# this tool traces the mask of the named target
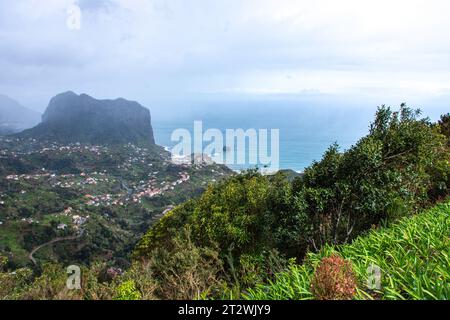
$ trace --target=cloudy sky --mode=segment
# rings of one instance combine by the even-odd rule
[[[0,0],[0,93],[6,94],[33,108],[41,110],[45,108],[50,97],[60,92],[70,90],[87,93],[101,98],[121,96],[146,103],[155,99],[184,99],[188,97],[207,96],[219,99],[230,96],[261,96],[322,94],[350,97],[385,97],[400,103],[409,99],[450,100],[450,48],[450,2],[446,0],[339,0],[77,0]]]

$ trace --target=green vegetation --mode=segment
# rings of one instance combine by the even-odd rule
[[[26,268],[15,274],[4,272],[0,278],[5,288],[0,296],[21,299],[42,297],[41,282],[50,287],[43,298],[49,297],[83,299],[399,299],[447,299],[449,295],[449,213],[450,163],[448,117],[444,116],[438,124],[420,118],[420,113],[402,105],[397,113],[386,107],[379,108],[369,133],[348,150],[341,153],[337,145],[331,146],[321,161],[313,163],[301,176],[294,177],[281,172],[271,176],[264,176],[254,170],[231,176],[207,187],[199,197],[186,195],[202,180],[200,174],[190,180],[198,179],[173,194],[167,189],[163,196],[149,199],[143,198],[139,206],[132,203],[118,211],[102,206],[89,209],[90,222],[84,226],[89,240],[79,253],[87,256],[108,244],[123,256],[133,250],[131,265],[123,262],[124,272],[113,272],[114,276],[103,277],[116,265],[101,261],[83,269],[85,287],[77,293],[67,292],[63,285],[64,269],[57,265],[46,265],[30,276]],[[135,246],[132,242],[121,247],[122,240],[145,227],[137,222],[144,217],[156,221]],[[130,184],[149,172],[137,163],[130,161],[121,175]],[[382,273],[382,289],[367,289],[368,266],[378,266]],[[146,212],[155,208],[170,208],[158,219]],[[164,181],[173,181],[169,173],[173,168],[164,166]],[[195,168],[207,177],[211,167]],[[12,196],[7,193],[8,208],[15,208],[10,203]],[[41,219],[52,226],[53,218]],[[177,203],[186,201],[173,209],[168,206]],[[57,199],[58,192],[47,196]],[[105,255],[103,261],[110,261],[111,256]],[[24,285],[11,287],[16,282]],[[7,186],[17,189],[14,183]]]
[[[267,252],[279,252],[280,265],[290,264],[285,258],[294,258],[301,262],[308,252],[316,252],[325,246],[349,243],[370,229],[388,226],[402,218],[411,216],[447,196],[450,185],[449,152],[441,125],[434,125],[427,120],[419,118],[420,112],[412,110],[403,105],[397,113],[386,107],[380,108],[370,129],[370,133],[348,151],[340,153],[336,145],[331,146],[320,162],[316,162],[292,182],[281,174],[269,177],[260,175],[257,171],[250,171],[209,187],[201,197],[178,207],[152,227],[136,247],[134,254],[136,259],[152,258],[155,249],[176,253],[171,243],[180,237],[180,230],[187,227],[191,231],[190,240],[199,248],[217,248],[225,270],[217,276],[228,284],[226,296],[237,298],[246,286],[251,286],[262,275],[267,281],[275,271],[265,264]],[[249,269],[245,261],[253,261],[254,265]],[[420,259],[412,254],[410,259]]]
[[[117,287],[116,292],[117,290],[117,295],[114,300],[138,300],[141,298],[141,294],[136,290],[136,286],[134,282],[135,281],[129,280],[124,282],[123,282]]]
[[[129,144],[121,146],[98,146],[79,144],[63,145],[33,140],[23,140],[8,138],[0,138],[0,253],[8,256],[8,266],[13,269],[30,265],[29,253],[35,248],[55,238],[75,235],[82,230],[86,230],[83,237],[72,241],[58,242],[39,250],[35,256],[40,263],[49,261],[72,264],[89,264],[99,260],[117,260],[128,259],[132,248],[153,223],[168,209],[200,194],[211,181],[221,179],[231,174],[231,169],[218,165],[178,166],[171,163],[169,156],[162,148],[156,146],[145,148]]]
[[[281,173],[270,177],[262,176],[256,171],[249,171],[209,187],[201,197],[181,205],[157,223],[143,238],[135,250],[135,257],[144,257],[155,248],[164,247],[177,235],[182,226],[189,226],[192,231],[192,241],[199,246],[212,246],[217,244],[224,255],[231,249],[235,257],[245,254],[257,254],[266,250],[276,249],[287,256],[301,259],[308,250],[318,250],[327,243],[347,243],[372,227],[390,223],[406,215],[411,215],[445,197],[449,189],[449,153],[445,145],[445,137],[439,133],[439,129],[425,119],[418,119],[419,113],[402,106],[399,112],[393,112],[388,108],[380,108],[369,134],[348,151],[339,154],[337,145],[331,146],[321,161],[307,168],[303,177],[297,177],[291,184]]]
[[[442,134],[446,136],[447,137],[448,145],[450,145],[450,113],[448,113],[446,114],[441,116],[441,118],[438,123],[438,126]]]
[[[282,174],[271,178],[260,175],[257,171],[252,170],[240,175],[235,176],[215,185],[211,185],[198,200],[192,200],[178,207],[155,224],[143,238],[136,248],[135,257],[143,256],[155,248],[162,247],[178,234],[182,226],[190,226],[194,242],[200,246],[210,246],[219,245],[221,252],[227,252],[231,248],[235,256],[245,253],[257,253],[265,249],[274,247],[280,242],[272,236],[274,231],[283,232],[280,227],[275,226],[280,222],[275,219],[274,213],[281,216],[285,213],[294,211],[296,203],[290,204],[291,190],[288,182]]]
[[[6,266],[5,259],[0,257],[0,298],[9,299],[114,299],[125,300],[148,299],[181,299],[206,298],[212,295],[223,298],[238,298],[255,300],[288,299],[317,299],[312,290],[312,280],[322,262],[329,257],[342,257],[349,263],[356,277],[356,292],[355,299],[447,299],[450,295],[449,244],[450,238],[450,200],[411,218],[407,217],[389,227],[371,230],[368,234],[358,237],[352,244],[335,246],[327,245],[318,253],[309,253],[301,265],[292,262],[276,266],[281,260],[275,254],[259,261],[242,259],[243,268],[229,283],[236,281],[245,281],[245,277],[254,277],[246,282],[255,284],[239,294],[228,288],[225,279],[219,280],[217,276],[225,271],[215,249],[199,249],[189,242],[189,234],[186,234],[188,242],[175,242],[176,255],[171,255],[165,250],[158,250],[150,260],[135,262],[127,272],[110,282],[101,282],[100,276],[105,268],[105,264],[96,264],[89,269],[83,268],[83,290],[73,291],[67,290],[65,283],[67,278],[64,267],[57,265],[44,265],[41,276],[33,276],[30,269],[20,269],[13,273],[1,273],[1,266]],[[381,270],[381,290],[369,289],[366,284],[371,274],[369,266],[378,266]],[[267,270],[277,271],[270,280]],[[264,266],[264,274],[254,268]]]
[[[356,299],[449,299],[450,292],[450,201],[411,218],[405,218],[393,226],[379,230],[373,230],[367,235],[357,238],[352,244],[339,246],[325,246],[318,254],[310,253],[301,266],[296,265],[291,267],[288,271],[278,274],[275,280],[248,290],[244,297],[248,299],[314,299],[311,289],[311,282],[315,269],[324,258],[336,254],[351,261],[353,269],[357,277],[359,286]],[[369,290],[366,285],[367,281],[371,274],[368,270],[371,265],[378,266],[381,270],[381,290]]]

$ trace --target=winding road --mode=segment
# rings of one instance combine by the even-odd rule
[[[82,237],[84,233],[84,229],[80,229],[80,231],[78,235],[63,237],[59,237],[55,238],[50,241],[40,245],[32,250],[29,255],[29,259],[33,262],[34,265],[37,265],[37,262],[33,255],[39,250],[46,246],[59,242],[64,241],[70,240],[74,240],[78,239]]]

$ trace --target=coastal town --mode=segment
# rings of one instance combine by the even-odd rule
[[[68,237],[85,232],[81,240],[89,245],[89,254],[85,259],[100,254],[106,249],[115,250],[137,240],[140,234],[148,229],[151,224],[169,212],[178,204],[201,193],[208,185],[231,174],[228,168],[208,162],[192,162],[174,163],[167,151],[160,147],[143,147],[133,144],[101,146],[77,143],[64,144],[43,142],[33,139],[23,139],[0,137],[0,250],[11,250],[11,255],[16,256],[17,261],[26,261],[26,256],[23,248],[34,247],[55,237]],[[23,237],[15,238],[20,229]],[[62,242],[54,247],[62,246]],[[45,250],[54,251],[50,247]],[[41,255],[46,253],[39,251]]]

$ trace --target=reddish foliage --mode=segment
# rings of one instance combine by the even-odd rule
[[[323,258],[319,265],[316,269],[311,284],[311,290],[315,297],[320,300],[350,300],[355,296],[356,290],[356,281],[351,262],[336,255],[327,258]]]

